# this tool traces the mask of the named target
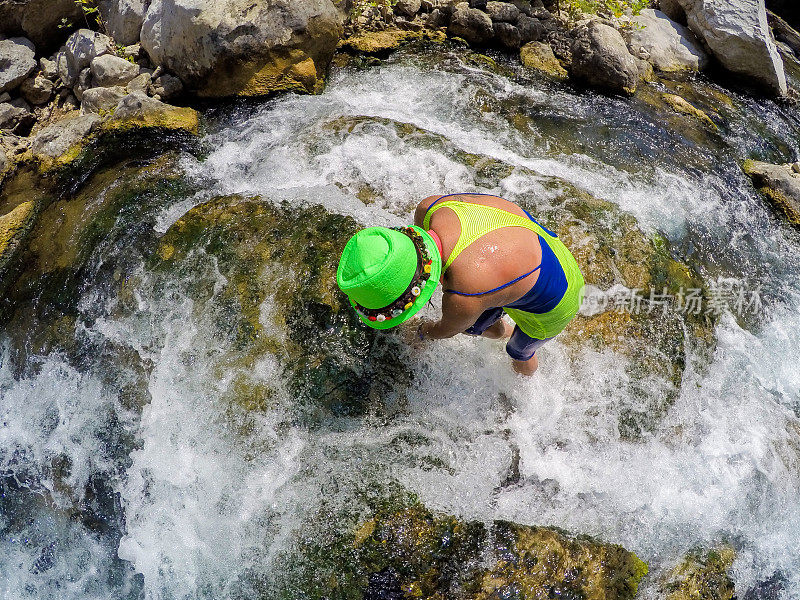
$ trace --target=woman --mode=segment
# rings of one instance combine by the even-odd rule
[[[554,233],[544,228],[525,210],[513,203],[496,196],[481,194],[452,194],[426,198],[417,206],[413,227],[401,229],[374,227],[359,231],[345,246],[337,272],[337,283],[365,323],[374,328],[385,329],[401,324],[415,315],[430,298],[440,280],[444,288],[441,319],[436,322],[422,322],[418,329],[420,339],[441,339],[464,333],[496,339],[509,337],[506,349],[518,374],[531,375],[538,369],[537,349],[565,328],[578,311],[583,295],[584,281],[574,257]],[[513,328],[501,319],[506,312],[516,324]]]

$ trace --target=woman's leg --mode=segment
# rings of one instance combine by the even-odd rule
[[[528,376],[533,375],[538,368],[538,359],[535,354],[538,349],[552,338],[540,339],[532,338],[524,333],[518,326],[516,326],[506,347],[507,352],[513,360],[512,367],[516,373]]]

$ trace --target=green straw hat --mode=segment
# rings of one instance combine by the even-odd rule
[[[374,329],[386,329],[399,325],[414,316],[431,297],[439,281],[442,263],[436,243],[423,228],[415,227],[393,229],[382,227],[371,227],[360,231],[347,242],[340,259],[337,271],[337,284],[346,295],[362,321]]]

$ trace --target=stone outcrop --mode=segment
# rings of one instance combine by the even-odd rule
[[[743,169],[750,177],[755,185],[778,210],[784,214],[789,221],[795,225],[800,226],[800,164],[788,165],[777,165],[759,161],[747,160],[743,165]]]
[[[22,242],[35,221],[36,207],[36,202],[32,200],[22,203],[6,214],[0,217],[0,275],[4,270],[19,250]]]
[[[490,42],[494,35],[493,23],[490,17],[484,12],[476,8],[470,8],[469,2],[461,2],[456,4],[453,10],[448,28],[448,35],[462,38],[471,44],[480,45],[484,45]]]
[[[124,45],[131,45],[138,42],[146,10],[150,4],[150,0],[101,0],[99,7],[102,16],[108,33],[117,43]]]
[[[768,23],[764,0],[669,0],[661,6],[671,18],[684,18],[690,28],[706,45],[714,56],[727,70],[742,76],[775,94],[783,96],[787,95],[787,83],[783,63],[774,42]]]
[[[11,36],[20,35],[24,36],[33,42],[37,48],[43,51],[54,49],[63,38],[64,34],[61,29],[64,22],[77,26],[82,18],[81,7],[73,0],[0,0],[0,33]]]
[[[258,2],[191,0],[153,0],[145,15],[141,35],[141,44],[155,65],[161,65],[177,75],[190,90],[203,97],[256,96],[287,90],[315,93],[320,91],[341,32],[340,14],[330,0],[266,0]]]
[[[709,64],[709,57],[691,31],[686,27],[672,20],[661,11],[646,9],[633,18],[634,26],[626,30],[627,43],[632,54],[651,63],[655,69],[664,72],[687,70],[701,70]]]
[[[634,93],[641,76],[637,60],[631,55],[621,34],[613,27],[597,21],[592,21],[579,31],[572,47],[573,60],[571,70],[572,76],[588,85],[612,92],[630,94]]]
[[[20,37],[0,40],[0,93],[14,89],[22,83],[35,69],[37,65],[35,58],[35,47],[28,39]]]

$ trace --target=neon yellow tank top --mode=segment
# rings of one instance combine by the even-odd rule
[[[509,212],[503,209],[472,203],[452,200],[438,203],[430,208],[423,221],[423,225],[426,230],[430,228],[430,221],[433,214],[441,208],[449,208],[454,211],[461,225],[461,234],[455,246],[443,267],[443,271],[447,270],[454,260],[469,246],[480,238],[498,229],[509,227],[520,227],[530,230],[538,235],[539,231],[530,219]]]

